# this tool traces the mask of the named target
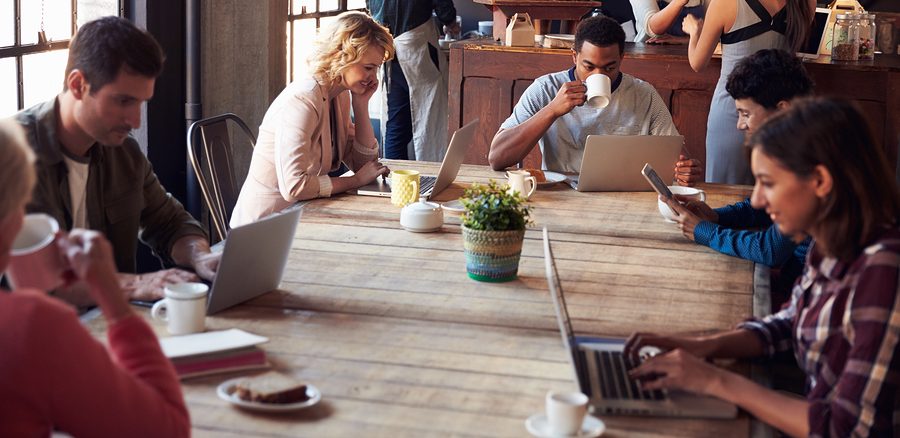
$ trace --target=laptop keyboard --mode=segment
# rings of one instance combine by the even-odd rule
[[[636,366],[633,360],[619,351],[606,351],[588,350],[593,354],[600,380],[600,388],[602,397],[606,399],[649,400],[663,400],[667,397],[662,390],[640,390],[637,381],[629,377],[627,372]]]
[[[423,196],[429,192],[434,186],[438,178],[434,176],[420,176],[420,195]]]

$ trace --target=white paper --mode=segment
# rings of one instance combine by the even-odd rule
[[[160,339],[160,344],[166,357],[172,359],[202,354],[206,354],[253,346],[270,341],[268,338],[252,334],[239,329],[230,329],[221,331],[214,331],[178,336],[173,336]]]

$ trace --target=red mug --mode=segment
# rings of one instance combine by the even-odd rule
[[[14,240],[7,269],[7,275],[13,289],[32,288],[47,291],[52,290],[64,284],[65,275],[68,270],[68,265],[56,242],[60,224],[52,217],[42,213],[34,213],[25,216],[23,226]]]

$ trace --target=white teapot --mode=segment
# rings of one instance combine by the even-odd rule
[[[431,232],[440,230],[443,224],[443,212],[441,207],[438,203],[429,202],[423,197],[417,202],[409,204],[402,208],[400,218],[400,223],[403,228],[409,231],[416,232]]]

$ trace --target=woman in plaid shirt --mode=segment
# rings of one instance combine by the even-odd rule
[[[745,322],[732,331],[701,337],[634,334],[627,345],[631,353],[647,344],[669,350],[646,361],[631,373],[647,388],[676,388],[714,396],[734,403],[769,424],[793,436],[885,436],[900,435],[900,394],[900,355],[896,354],[900,337],[900,227],[900,193],[882,149],[874,141],[865,119],[854,106],[844,101],[816,98],[795,102],[790,110],[773,117],[747,141],[752,148],[751,163],[756,182],[751,199],[754,208],[764,208],[784,234],[813,237],[804,273],[793,288],[791,302],[781,311],[762,319]],[[703,359],[763,357],[791,349],[808,378],[806,399],[795,398],[761,386],[744,377],[714,366]]]

